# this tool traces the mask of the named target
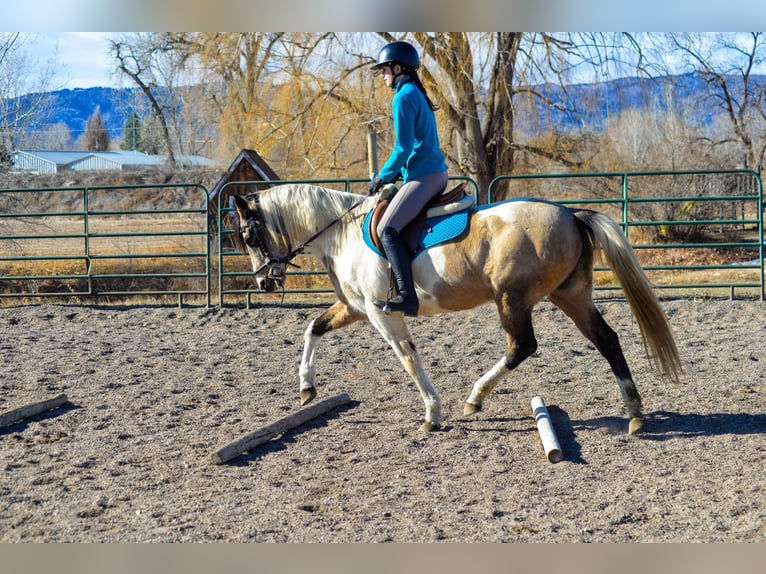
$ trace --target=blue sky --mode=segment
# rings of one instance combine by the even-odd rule
[[[55,57],[58,72],[51,86],[52,89],[73,88],[86,88],[98,86],[119,87],[120,81],[125,82],[113,74],[113,63],[108,53],[108,39],[118,37],[121,32],[33,32],[23,49],[36,59],[41,67]],[[763,63],[755,68],[758,73],[766,73]]]
[[[55,57],[59,70],[52,85],[53,89],[62,88],[85,88],[99,86],[116,87],[118,81],[112,74],[113,65],[109,56],[107,38],[116,37],[119,33],[111,32],[39,32],[32,35],[24,49],[42,65]]]

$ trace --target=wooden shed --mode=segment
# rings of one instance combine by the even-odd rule
[[[263,187],[251,185],[231,185],[223,189],[228,182],[268,182],[279,181],[279,177],[255,150],[243,149],[229,167],[224,175],[215,185],[210,192],[208,210],[212,223],[217,224],[219,200],[219,196],[222,192],[225,196],[220,198],[220,205],[227,206],[232,195],[245,195]]]

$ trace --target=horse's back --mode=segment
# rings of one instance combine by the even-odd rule
[[[472,208],[478,219],[496,217],[506,221],[515,223],[526,220],[539,223],[543,221],[554,221],[571,217],[571,210],[557,203],[542,199],[534,198],[517,198]]]
[[[579,252],[580,236],[577,223],[572,213],[568,208],[552,202],[534,199],[519,199],[499,203],[476,209],[471,222],[471,233],[483,241],[489,241],[497,250],[515,255],[526,254],[525,261],[529,262],[536,259],[567,257]]]

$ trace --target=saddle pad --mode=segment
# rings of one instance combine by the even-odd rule
[[[429,248],[456,238],[466,230],[470,214],[473,208],[469,208],[458,212],[427,218],[425,225],[413,257]],[[385,254],[374,245],[370,233],[370,224],[374,208],[367,213],[362,224],[363,238],[368,247],[380,256],[386,258]]]

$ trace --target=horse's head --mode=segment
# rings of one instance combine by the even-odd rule
[[[269,234],[261,210],[259,209],[257,195],[253,194],[244,197],[234,195],[236,212],[234,241],[239,250],[248,254],[255,277],[257,287],[267,292],[272,292],[284,286],[286,263],[275,260],[269,246]]]

